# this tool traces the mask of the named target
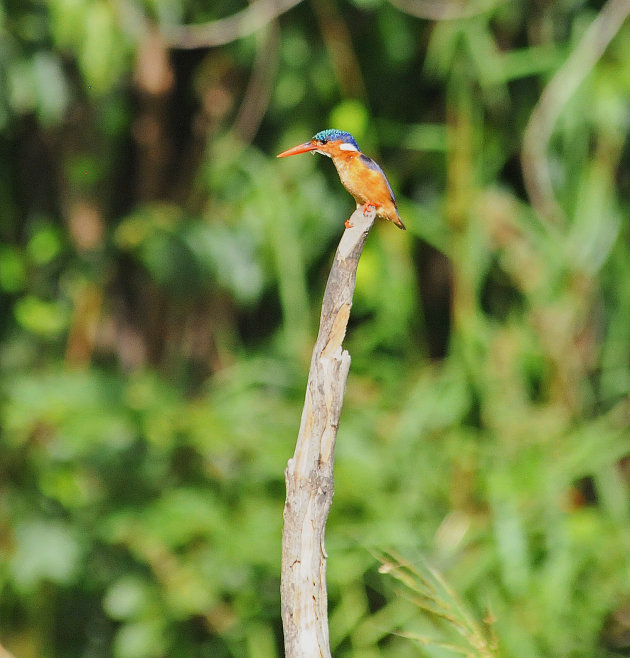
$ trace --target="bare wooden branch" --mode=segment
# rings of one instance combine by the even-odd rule
[[[475,16],[488,12],[500,5],[506,3],[506,0],[429,0],[389,0],[392,4],[402,11],[411,15],[430,20],[458,20]]]
[[[562,111],[577,89],[597,63],[630,14],[630,0],[607,0],[600,12],[585,31],[579,42],[564,63],[556,72],[543,91],[537,104],[532,112],[524,133],[521,161],[525,186],[532,205],[541,218],[553,225],[562,226],[566,225],[566,216],[556,198],[553,188],[551,170],[547,153],[554,129]]]
[[[312,356],[300,429],[294,455],[289,461],[285,473],[287,492],[284,514],[281,591],[286,658],[330,658],[327,609],[325,527],[333,497],[333,466],[336,437],[350,363],[350,354],[342,348],[354,292],[357,267],[367,236],[375,218],[374,212],[365,217],[358,208],[349,219],[354,226],[344,232],[336,253],[323,298],[319,332]]]
[[[0,646],[0,658],[15,658],[13,654],[8,651],[1,645]]]
[[[263,27],[298,4],[303,0],[257,0],[256,2],[228,17],[204,23],[184,25],[166,26],[162,28],[165,40],[170,47],[184,49],[206,48],[223,45],[250,35]]]

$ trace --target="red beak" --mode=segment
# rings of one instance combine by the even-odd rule
[[[319,147],[317,144],[311,141],[306,143],[293,147],[277,155],[278,158],[285,157],[302,153],[315,150]]]

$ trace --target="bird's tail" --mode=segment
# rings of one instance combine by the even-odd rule
[[[399,228],[403,230],[406,230],[406,228],[400,217],[396,211],[395,217],[390,220]]]
[[[397,207],[393,198],[390,203],[377,207],[377,215],[392,222],[399,228],[403,230],[407,230],[401,219],[399,215]]]
[[[386,210],[384,214],[385,218],[393,223],[402,230],[406,230],[406,228],[400,217],[396,203],[392,197],[390,206],[384,210]]]

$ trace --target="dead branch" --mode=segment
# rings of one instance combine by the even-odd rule
[[[185,25],[163,26],[162,30],[165,40],[170,47],[184,49],[206,48],[223,45],[250,35],[263,27],[298,4],[303,0],[258,0],[249,6],[230,16],[205,23]]]
[[[566,223],[566,217],[556,198],[552,185],[552,175],[547,153],[554,128],[564,108],[575,92],[602,56],[604,52],[627,18],[630,13],[630,0],[607,0],[598,15],[589,26],[580,40],[567,59],[554,75],[543,91],[540,98],[531,115],[524,133],[521,160],[525,186],[532,205],[542,219],[561,227]]]
[[[351,356],[342,346],[352,305],[358,262],[375,215],[364,216],[358,208],[349,220],[354,226],[344,232],[336,253],[323,298],[319,333],[313,350],[301,423],[294,455],[289,461],[285,473],[287,493],[284,514],[281,587],[282,611],[286,658],[330,658],[327,609],[325,527],[332,501],[334,484],[333,477],[334,449]]]

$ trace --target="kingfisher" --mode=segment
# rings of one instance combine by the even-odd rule
[[[401,229],[406,229],[398,213],[396,202],[390,185],[381,167],[370,158],[361,152],[355,139],[350,133],[334,129],[328,129],[319,132],[309,141],[289,149],[276,156],[280,158],[311,151],[330,157],[333,161],[343,185],[354,198],[357,204],[357,208],[362,207],[363,213],[367,214],[370,208],[375,209],[376,215],[392,222]],[[353,228],[348,218],[345,223],[346,228]]]

